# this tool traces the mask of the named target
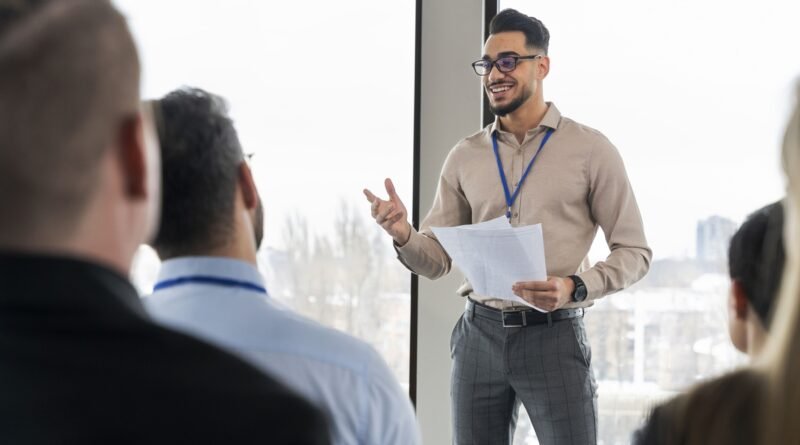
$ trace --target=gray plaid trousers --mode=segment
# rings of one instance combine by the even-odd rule
[[[451,388],[454,445],[511,445],[513,438],[519,404],[523,404],[528,412],[541,445],[574,445],[597,444],[597,388],[590,365],[591,353],[582,318],[576,318],[519,328],[504,328],[501,322],[484,317],[466,310],[455,326],[451,339],[451,354],[453,361]]]

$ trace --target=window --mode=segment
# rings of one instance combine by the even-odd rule
[[[245,151],[256,153],[251,162],[265,209],[265,241],[258,255],[271,295],[314,319],[367,340],[381,352],[402,383],[409,382],[410,308],[410,277],[396,258],[390,240],[370,218],[369,207],[361,192],[364,187],[383,192],[383,179],[390,176],[410,209],[412,200],[415,12],[414,2],[330,1],[289,2],[181,0],[166,2],[150,0],[116,0],[116,4],[128,17],[143,60],[143,95],[156,98],[184,85],[202,88],[227,98]],[[149,292],[155,281],[159,261],[151,249],[142,248],[131,276],[142,293]]]
[[[517,0],[501,0],[498,10],[511,7],[541,19],[550,31],[551,71],[544,85],[545,99],[554,101],[563,114],[603,132],[620,150],[642,211],[647,235],[655,257],[648,277],[628,290],[602,299],[589,310],[585,319],[593,351],[593,366],[599,385],[600,444],[627,444],[651,405],[706,377],[718,375],[747,360],[732,348],[727,333],[727,242],[733,232],[749,213],[784,195],[778,150],[793,97],[793,79],[800,71],[800,60],[793,56],[800,33],[793,20],[800,10],[796,4],[771,0],[765,3],[712,1],[643,3],[630,0],[599,2],[580,1],[533,3]],[[537,444],[526,413],[521,413],[515,444]],[[607,252],[601,233],[589,256],[594,261],[604,258]]]

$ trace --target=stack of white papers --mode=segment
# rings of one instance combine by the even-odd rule
[[[481,295],[520,303],[545,312],[512,293],[512,284],[521,281],[546,281],[547,277],[541,224],[521,227],[512,227],[506,217],[503,216],[492,220],[477,224],[452,227],[431,227],[434,234],[449,256],[470,282],[475,292]]]

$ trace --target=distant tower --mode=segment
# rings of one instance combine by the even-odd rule
[[[696,256],[699,261],[712,262],[726,262],[728,249],[730,240],[737,228],[736,223],[729,219],[714,215],[697,223],[696,249]]]

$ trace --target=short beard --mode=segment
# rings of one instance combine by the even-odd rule
[[[490,109],[493,114],[499,117],[503,117],[517,110],[521,106],[529,99],[531,95],[529,91],[523,91],[521,95],[505,106],[501,107],[496,107],[490,104]]]

